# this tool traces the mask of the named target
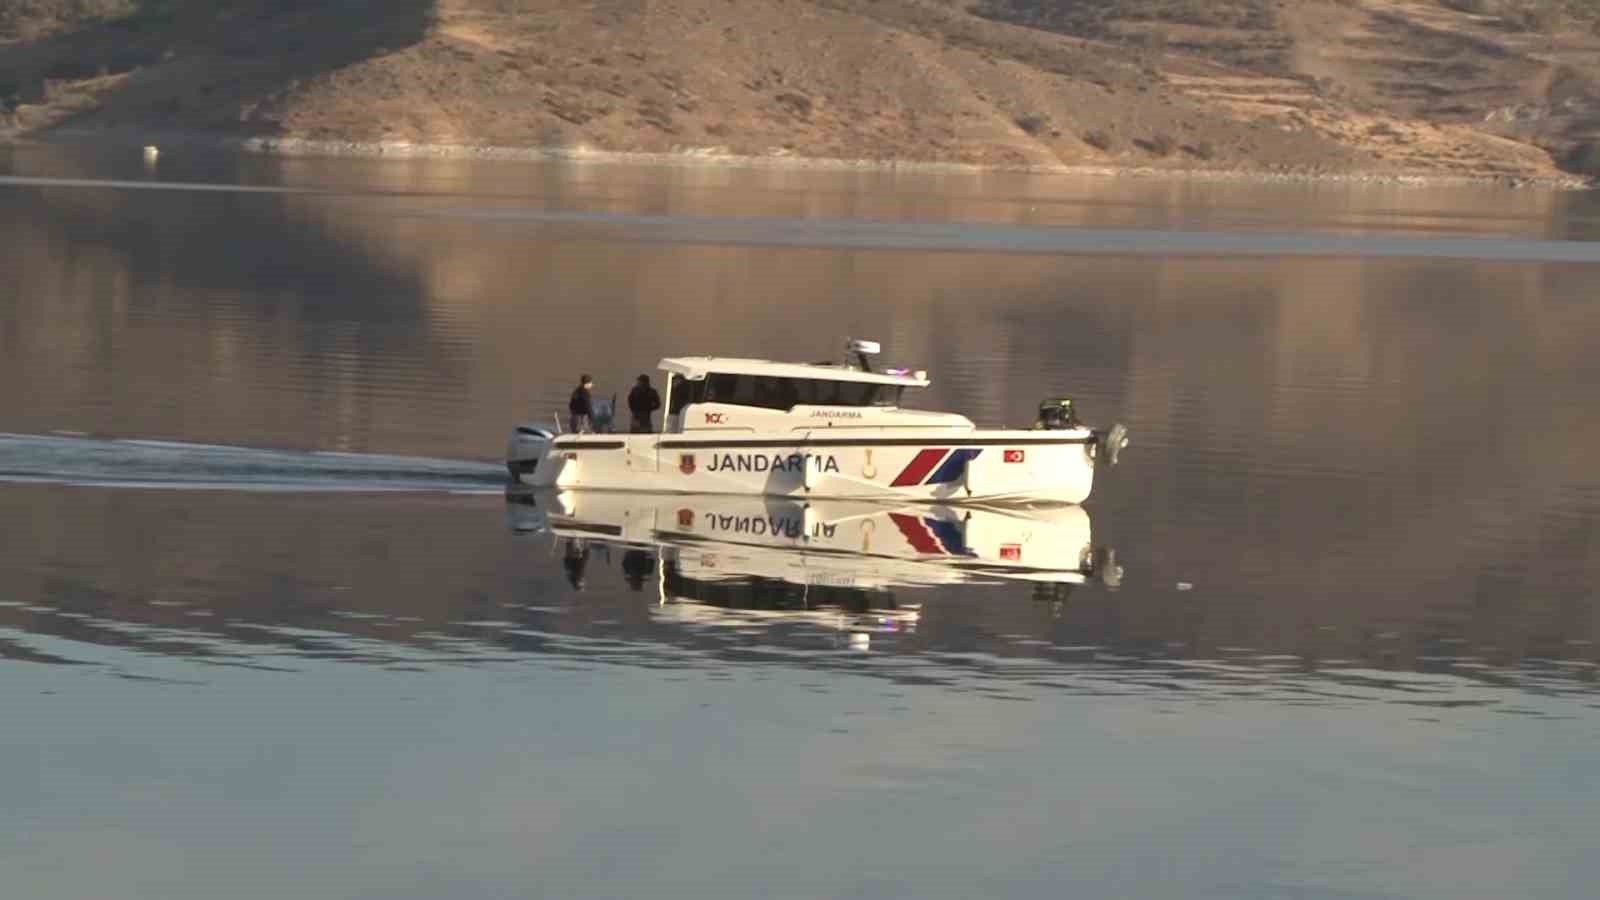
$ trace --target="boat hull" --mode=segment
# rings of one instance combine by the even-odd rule
[[[678,434],[529,436],[513,440],[507,464],[515,481],[529,486],[565,490],[613,490],[660,493],[747,494],[793,498],[890,500],[934,502],[1010,502],[1042,499],[1062,503],[1082,503],[1092,490],[1098,452],[1096,436],[1086,429],[1059,431],[1026,430],[851,436],[832,430],[785,436]]]

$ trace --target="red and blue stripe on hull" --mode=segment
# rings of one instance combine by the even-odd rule
[[[892,487],[945,484],[961,479],[967,465],[982,453],[982,448],[928,448],[919,451],[891,483]]]

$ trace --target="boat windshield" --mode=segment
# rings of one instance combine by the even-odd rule
[[[674,379],[671,412],[675,414],[688,404],[708,402],[787,411],[798,405],[865,407],[898,407],[905,387],[900,385],[820,379],[806,379],[738,374],[709,374],[705,379],[697,381]]]

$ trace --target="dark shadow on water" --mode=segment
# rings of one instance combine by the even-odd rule
[[[314,214],[280,197],[255,195],[153,196],[116,191],[82,192],[23,188],[6,190],[7,201],[0,213],[0,234],[16,230],[11,245],[53,237],[83,246],[102,246],[124,263],[127,273],[140,281],[166,281],[180,287],[213,291],[264,290],[293,303],[293,314],[326,324],[364,319],[398,325],[417,324],[424,316],[418,273],[371,253],[367,248],[323,227]],[[260,314],[275,318],[290,310],[280,307],[258,309]],[[234,170],[241,161],[219,159],[216,163]],[[222,171],[217,177],[233,179],[237,171]]]
[[[254,385],[225,374],[230,367],[263,367],[304,387],[306,408],[287,417],[301,422],[337,416],[359,432],[386,425],[381,388],[400,380],[420,387],[442,404],[459,404],[470,378],[471,352],[457,323],[439,317],[423,258],[389,250],[382,216],[344,217],[316,198],[266,193],[138,191],[57,187],[6,187],[0,209],[0,236],[14,261],[9,286],[20,298],[47,298],[48,316],[33,318],[26,302],[0,306],[0,354],[20,372],[38,372],[37,363],[19,364],[37,354],[39,334],[96,336],[79,349],[96,360],[90,377],[102,395],[153,398],[152,393],[243,409],[264,401]],[[214,183],[247,183],[268,160],[216,155],[181,162]],[[51,156],[52,172],[60,177],[102,172],[102,160],[66,146]],[[126,376],[130,366],[172,382],[162,391],[137,390]],[[229,436],[192,431],[176,421],[155,427],[158,435],[230,441]],[[104,420],[95,427],[129,436],[149,435],[153,431]],[[231,341],[238,351],[214,358],[201,347],[216,347]],[[372,445],[327,443],[337,449],[372,449]],[[253,436],[249,439],[284,446],[284,438]],[[12,418],[8,430],[39,430]],[[176,413],[193,424],[204,418]],[[196,350],[210,359],[196,365]]]

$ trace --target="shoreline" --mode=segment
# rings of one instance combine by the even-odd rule
[[[718,148],[690,148],[665,152],[614,151],[584,146],[509,146],[346,140],[264,136],[242,137],[200,133],[112,129],[108,130],[63,130],[37,136],[0,134],[0,146],[41,145],[88,142],[94,139],[128,144],[132,149],[145,146],[190,147],[272,156],[365,159],[433,159],[532,162],[581,162],[617,165],[718,166],[733,168],[789,169],[821,171],[1044,175],[1068,177],[1164,179],[1176,181],[1222,181],[1264,184],[1303,184],[1384,185],[1414,187],[1488,187],[1574,191],[1600,189],[1600,180],[1569,174],[1530,176],[1412,172],[1346,172],[1073,164],[984,164],[904,159],[851,159],[807,156],[790,153],[763,155],[737,154]]]

